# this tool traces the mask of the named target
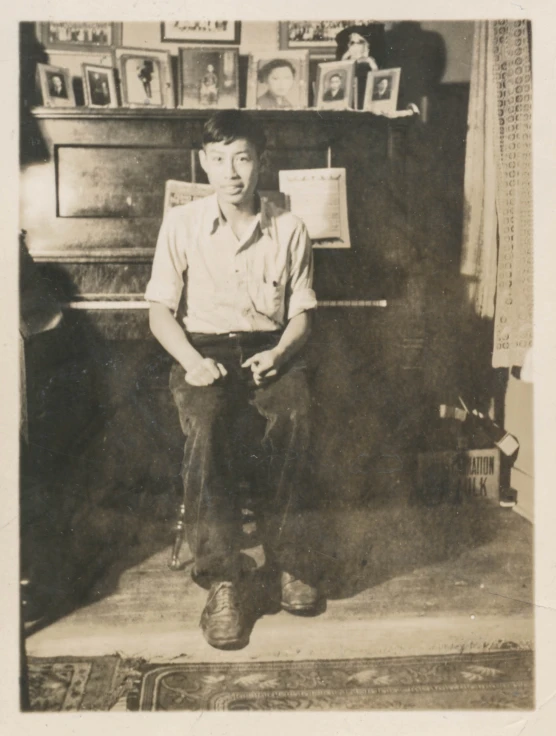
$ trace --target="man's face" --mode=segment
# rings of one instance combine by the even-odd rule
[[[228,144],[221,142],[207,144],[204,149],[200,151],[200,163],[207,175],[210,183],[214,189],[220,202],[237,205],[247,204],[251,202],[255,193],[260,167],[259,157],[253,144],[244,139],[237,139]]]
[[[286,97],[293,85],[294,79],[291,69],[286,66],[273,69],[268,76],[267,83],[270,92],[277,97]]]
[[[383,78],[379,82],[377,86],[378,92],[382,95],[386,93],[388,89],[388,80]]]
[[[53,87],[55,92],[60,93],[62,89],[62,82],[60,78],[56,76],[55,75],[52,79]]]
[[[333,76],[330,80],[330,88],[332,92],[337,92],[341,87],[342,81],[340,77],[338,76]]]

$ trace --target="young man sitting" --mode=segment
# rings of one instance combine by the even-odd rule
[[[169,381],[185,436],[183,475],[187,538],[194,558],[193,578],[211,589],[200,621],[206,641],[216,648],[238,648],[248,644],[249,632],[240,591],[243,587],[240,548],[242,521],[237,464],[236,419],[246,410],[256,411],[267,423],[260,445],[249,450],[258,460],[266,450],[265,487],[260,489],[264,502],[256,523],[263,532],[265,557],[281,579],[281,607],[294,614],[313,613],[319,602],[303,512],[310,507],[310,488],[306,478],[310,399],[304,364],[299,354],[309,335],[312,311],[317,304],[312,285],[313,272],[312,249],[306,227],[296,216],[260,199],[256,191],[261,159],[267,140],[257,121],[241,110],[218,111],[205,125],[200,161],[215,194],[169,210],[161,226],[146,297],[150,304],[150,326],[154,335],[175,360]],[[182,325],[176,312],[184,291],[185,314]]]

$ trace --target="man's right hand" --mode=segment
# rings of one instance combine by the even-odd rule
[[[192,386],[207,386],[211,385],[219,379],[227,375],[227,371],[223,365],[210,358],[203,358],[197,363],[190,370],[186,371],[185,377],[185,381]]]

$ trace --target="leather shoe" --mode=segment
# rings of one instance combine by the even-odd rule
[[[246,625],[245,615],[241,605],[240,597],[236,586],[230,582],[219,582],[211,585],[205,607],[202,613],[200,623],[205,639],[212,647],[220,649],[239,649],[245,647],[249,640],[249,632]]]
[[[316,611],[319,600],[319,594],[317,589],[286,572],[282,572],[281,579],[281,607],[292,614],[310,614]]]

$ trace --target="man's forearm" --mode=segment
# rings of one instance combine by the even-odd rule
[[[288,323],[277,346],[273,349],[278,356],[281,364],[288,362],[306,343],[310,334],[312,323],[312,310],[302,312],[291,319]]]
[[[180,363],[186,372],[190,370],[202,360],[202,356],[198,353],[188,340],[184,331],[174,317],[169,308],[162,304],[156,303],[151,303],[149,311],[149,325],[153,334],[168,353]]]

